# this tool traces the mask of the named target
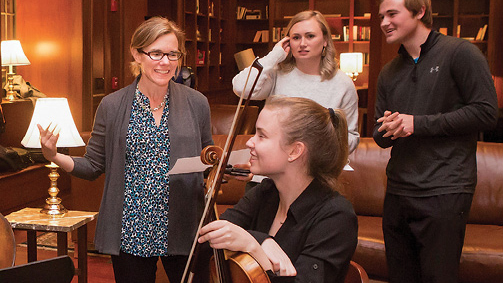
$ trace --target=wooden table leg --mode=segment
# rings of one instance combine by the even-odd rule
[[[57,234],[57,254],[58,256],[67,255],[68,253],[68,245],[67,232],[56,232]]]
[[[27,246],[28,258],[28,262],[38,261],[37,260],[37,248],[36,231],[34,230],[27,230]]]
[[[78,228],[77,232],[78,258],[78,267],[79,271],[78,276],[78,283],[87,283],[88,270],[87,269],[87,224],[84,225]]]

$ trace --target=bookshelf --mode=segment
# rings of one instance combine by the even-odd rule
[[[228,87],[224,78],[225,68],[229,66],[229,62],[224,57],[229,51],[227,34],[229,27],[229,10],[224,8],[225,0],[178,0],[178,22],[185,32],[186,36],[185,44],[187,53],[183,60],[183,64],[192,68],[196,76],[196,88],[200,91],[204,93],[212,90],[216,91]]]
[[[192,68],[196,76],[196,88],[207,96],[211,103],[235,103],[235,97],[232,92],[232,79],[239,71],[235,62],[233,54],[252,47],[255,55],[260,57],[265,56],[282,36],[276,31],[287,26],[291,16],[303,10],[316,9],[327,15],[334,34],[341,34],[343,27],[347,26],[349,40],[334,39],[338,55],[342,52],[362,52],[368,54],[370,41],[359,38],[357,34],[362,32],[357,27],[368,27],[370,22],[369,9],[371,0],[358,1],[354,0],[335,1],[331,0],[178,0],[174,1],[162,0],[147,0],[150,17],[159,14],[175,20],[185,30],[187,55],[183,59],[183,64]],[[366,85],[368,80],[368,64],[366,64],[363,72],[356,81],[358,86]]]
[[[371,26],[370,21],[371,17],[370,0],[364,1],[351,0],[341,1],[319,0],[313,2],[313,9],[322,12],[325,16],[332,29],[332,33],[335,37],[334,42],[337,53],[337,58],[344,52],[359,52],[363,53],[364,62],[362,74],[358,75],[358,80],[354,83],[358,87],[364,87],[368,86],[368,80],[370,45]]]
[[[250,48],[254,49],[254,54],[261,57],[267,54],[272,46],[270,41],[272,37],[270,33],[270,21],[269,17],[270,13],[269,7],[273,1],[269,0],[256,1],[254,0],[235,0],[235,14],[234,18],[236,25],[235,35],[236,45],[235,47],[237,52]]]
[[[237,52],[252,48],[256,56],[264,56],[272,49],[277,39],[274,33],[277,29],[286,27],[291,17],[301,11],[309,9],[319,10],[325,15],[332,29],[332,33],[341,37],[334,39],[338,57],[341,52],[361,52],[368,55],[364,69],[356,82],[357,87],[368,87],[368,125],[372,125],[373,107],[377,77],[382,66],[396,55],[398,46],[390,46],[383,41],[378,15],[378,2],[371,0],[245,0],[177,0],[167,12],[176,12],[173,16],[185,31],[187,36],[186,44],[188,53],[183,63],[193,68],[197,76],[197,89],[204,93],[212,103],[234,103],[236,98],[232,92],[232,78],[239,72],[233,56]],[[473,43],[477,45],[488,58],[492,72],[500,78],[503,74],[502,60],[502,38],[501,0],[432,0],[434,16],[434,29],[445,27],[448,35],[455,35],[460,24],[460,37],[474,37]],[[148,0],[150,6],[164,7],[175,1],[161,0]],[[476,40],[479,29],[487,24],[487,28],[483,40]],[[205,51],[205,57],[202,64],[197,64],[197,50]],[[371,40],[367,40],[368,36],[362,36],[360,30],[369,26]],[[238,13],[242,7],[253,12],[251,17]],[[261,34],[259,40],[253,41],[258,31],[268,31],[268,35]],[[346,41],[343,36],[345,25],[348,34]],[[213,13],[208,12],[213,2]]]
[[[488,30],[490,6],[491,0],[469,1],[471,0],[432,0],[433,24],[434,29],[448,35],[463,38],[473,43],[487,56],[488,38]]]

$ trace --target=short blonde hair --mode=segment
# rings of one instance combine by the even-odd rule
[[[280,126],[283,131],[283,138],[286,145],[299,141],[305,144],[307,149],[307,171],[309,175],[319,180],[323,183],[334,189],[339,189],[337,179],[348,160],[348,138],[347,123],[343,111],[336,109],[327,109],[310,99],[297,97],[290,97],[274,95],[267,98],[264,108],[283,111],[279,119]]]
[[[178,48],[181,53],[185,55],[185,35],[183,31],[173,22],[165,18],[161,17],[152,17],[141,24],[135,31],[132,36],[130,47],[131,50],[135,49],[139,51],[148,46],[158,39],[160,37],[164,35],[173,33],[176,37],[178,41]],[[141,72],[141,68],[140,64],[135,61],[130,63],[130,69],[134,76],[138,76]],[[182,60],[178,60],[179,68],[182,64]]]
[[[339,61],[335,58],[336,54],[336,50],[331,36],[331,32],[330,27],[324,16],[318,11],[310,10],[300,12],[293,17],[286,28],[286,34],[289,35],[291,28],[297,23],[314,18],[317,20],[322,31],[324,39],[327,43],[325,50],[325,56],[322,56],[320,63],[320,72],[322,80],[327,80],[332,78],[336,73],[339,66]],[[285,72],[290,72],[295,67],[296,63],[294,58],[291,52],[290,53],[285,60],[279,63],[279,69]]]

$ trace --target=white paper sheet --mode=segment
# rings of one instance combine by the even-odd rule
[[[168,173],[167,175],[199,172],[202,172],[212,165],[206,165],[202,163],[199,156],[195,157],[191,157],[183,158],[178,159],[174,166]],[[234,165],[235,164],[244,164],[249,162],[250,157],[250,153],[249,149],[243,149],[241,150],[232,151],[229,160],[228,164]],[[265,177],[263,176],[254,175],[252,181],[261,182]],[[348,171],[354,171],[354,169],[347,164],[346,164],[343,170]]]
[[[191,157],[183,158],[178,159],[174,166],[168,173],[168,175],[178,174],[199,172],[203,172],[207,168],[212,166],[203,164],[201,160],[199,155],[195,157]],[[232,151],[230,155],[228,164],[234,165],[235,164],[244,164],[249,162],[250,154],[249,149],[244,149],[242,150]]]

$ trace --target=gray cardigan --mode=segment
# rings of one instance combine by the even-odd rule
[[[138,78],[134,83],[105,97],[98,107],[90,140],[86,148],[86,153],[84,157],[73,157],[75,165],[71,174],[80,178],[92,180],[106,172],[105,182],[95,237],[95,246],[102,253],[118,255],[120,249],[123,206],[124,197],[125,153],[126,135]],[[170,168],[174,165],[178,158],[198,156],[204,147],[213,143],[211,133],[209,104],[206,98],[200,93],[188,87],[171,81],[169,85],[169,115],[168,124],[170,136]],[[172,255],[189,255],[192,243],[204,206],[203,173],[188,173],[170,176],[169,216],[168,237],[168,253]]]

